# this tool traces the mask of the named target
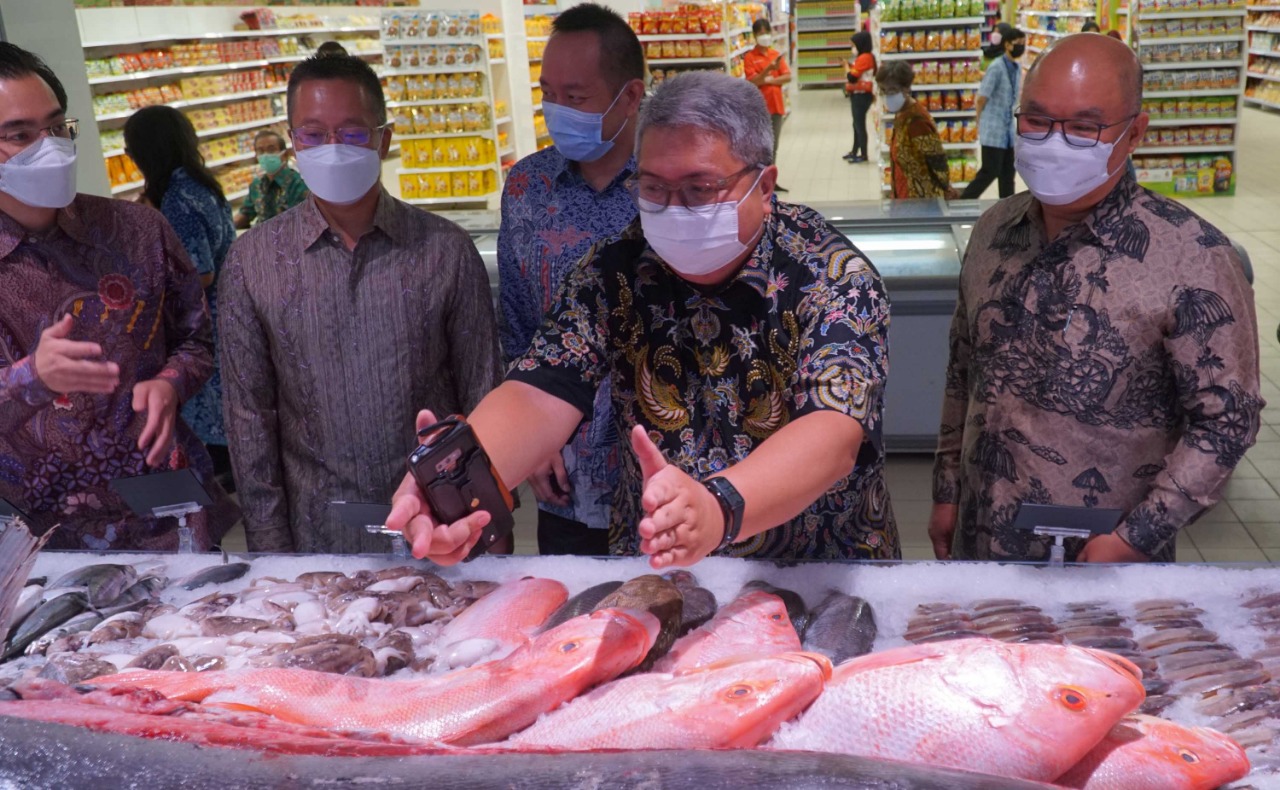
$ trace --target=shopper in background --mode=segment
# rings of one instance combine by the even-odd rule
[[[213,547],[238,518],[235,506],[213,480],[210,456],[178,414],[178,407],[204,385],[213,369],[211,325],[197,274],[176,235],[158,211],[133,203],[75,193],[77,121],[66,117],[67,96],[59,80],[40,58],[10,43],[0,41],[0,496],[30,515],[30,526],[40,534],[61,523],[47,547],[80,550],[177,550],[176,520],[137,517],[109,487],[111,480],[191,465],[204,477],[215,504],[188,518],[197,550]]]
[[[123,130],[126,154],[134,161],[145,180],[142,195],[148,204],[160,210],[177,234],[200,276],[212,322],[217,320],[216,279],[235,235],[231,211],[220,184],[204,163],[194,126],[184,114],[172,107],[158,105],[140,109],[127,120]],[[214,327],[214,372],[204,387],[182,406],[182,416],[205,444],[212,456],[215,474],[228,490],[234,489],[222,412],[221,379],[217,357],[217,333]]]
[[[874,97],[876,70],[876,62],[872,49],[872,37],[868,31],[859,31],[851,36],[853,58],[850,62],[847,73],[847,81],[844,88],[851,105],[854,141],[852,150],[843,157],[849,163],[861,163],[869,160],[867,119]]]
[[[510,363],[524,355],[564,279],[593,245],[614,239],[636,219],[637,211],[624,182],[635,173],[634,153],[636,116],[645,93],[643,47],[623,17],[606,8],[590,3],[573,6],[555,18],[543,58],[540,80],[545,117],[554,146],[517,161],[506,179],[501,206],[498,257],[502,325],[500,335],[505,360]],[[620,464],[618,437],[611,416],[608,385],[598,391],[591,412],[566,445],[552,453],[528,479],[538,503],[538,546],[541,554],[607,555],[609,512]]]
[[[1038,59],[1028,74],[1018,117],[1017,166],[1030,191],[1002,201],[981,216],[968,243],[952,330],[929,531],[939,558],[1045,560],[1051,541],[1011,527],[1020,502],[1122,509],[1125,515],[1115,533],[1068,543],[1067,559],[1092,562],[1173,560],[1177,533],[1217,501],[1233,469],[1256,438],[1260,414],[1258,340],[1252,292],[1228,238],[1183,205],[1140,187],[1126,170],[1125,160],[1142,141],[1149,120],[1142,110],[1142,70],[1132,50],[1104,35],[1072,35],[1060,40]]]
[[[235,218],[235,228],[247,229],[255,222],[263,222],[301,203],[309,193],[300,174],[288,166],[291,152],[284,137],[274,130],[264,130],[257,133],[254,140],[254,148],[261,173],[250,183],[247,196]]]
[[[893,137],[890,147],[891,183],[894,199],[946,197],[953,200],[959,193],[950,186],[949,165],[934,121],[924,106],[912,98],[911,89],[914,74],[911,65],[905,61],[891,61],[878,70],[876,80],[888,112],[893,113]]]
[[[424,403],[444,414],[465,413],[493,386],[498,374],[495,322],[486,272],[469,235],[455,224],[391,198],[378,182],[392,136],[380,80],[368,64],[356,58],[333,56],[305,59],[291,73],[287,94],[288,116],[299,167],[312,195],[295,209],[249,231],[232,246],[220,284],[220,318],[227,426],[250,551],[387,552],[388,539],[342,526],[329,502],[387,502],[404,470],[417,408]]]
[[[756,88],[720,72],[692,71],[667,80],[642,106],[638,124],[638,170],[630,185],[641,215],[616,242],[597,245],[567,277],[551,312],[505,381],[468,416],[503,481],[522,481],[570,437],[582,417],[592,412],[597,388],[610,381],[615,429],[629,440],[611,514],[610,551],[621,555],[649,554],[654,568],[691,564],[710,554],[777,558],[896,558],[901,553],[884,479],[880,432],[887,359],[888,304],[878,273],[845,238],[810,208],[777,202],[769,114]],[[457,563],[490,517],[482,510],[450,525],[434,525],[416,482],[404,479],[387,525],[408,531],[416,556]]]
[[[1003,57],[989,68],[983,76],[976,101],[981,149],[981,168],[960,196],[964,199],[978,199],[992,182],[998,180],[999,197],[1003,198],[1011,196],[1015,188],[1015,172],[1013,158],[1013,148],[1015,135],[1013,113],[1017,103],[1021,79],[1019,60],[1025,52],[1025,33],[1013,27],[1002,35]]]
[[[771,26],[767,19],[759,18],[753,24],[752,29],[756,45],[743,55],[744,74],[747,80],[759,87],[769,113],[773,131],[773,161],[776,165],[780,135],[786,116],[786,109],[782,86],[791,83],[792,75],[782,54],[774,48]],[[786,189],[775,185],[775,191],[786,193]]]
[[[1082,27],[1080,32],[1090,32],[1099,33],[1101,32],[1099,24],[1091,19],[1085,22]]]
[[[1003,45],[1003,38],[1015,29],[1012,25],[1004,22],[997,22],[989,37],[989,44],[982,49],[982,54],[980,58],[980,68],[985,73],[991,63],[996,61],[1005,56],[1005,49]]]

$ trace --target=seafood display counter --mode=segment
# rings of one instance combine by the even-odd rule
[[[1043,566],[954,563],[779,563],[712,558],[689,570],[654,576],[642,558],[488,557],[447,569],[391,557],[156,555],[40,552],[21,595],[0,599],[0,612],[12,611],[0,684],[0,784],[24,787],[135,786],[306,787],[380,783],[398,787],[784,787],[1007,788],[1056,786],[1134,789],[1280,787],[1280,571],[1270,566]]]

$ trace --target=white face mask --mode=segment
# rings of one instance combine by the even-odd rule
[[[1071,204],[1101,186],[1119,171],[1109,172],[1107,165],[1116,143],[1099,142],[1096,146],[1083,148],[1070,145],[1062,133],[1056,131],[1044,140],[1030,140],[1018,135],[1014,140],[1015,168],[1035,198],[1044,204],[1056,206]],[[1125,127],[1126,133],[1132,123],[1132,118]]]
[[[884,100],[886,109],[890,112],[896,113],[901,110],[905,103],[906,97],[905,93],[896,93],[884,94]]]
[[[701,276],[715,272],[728,264],[748,249],[739,239],[738,208],[754,190],[763,174],[763,169],[744,196],[740,200],[712,204],[695,211],[683,206],[670,205],[663,211],[654,214],[648,209],[655,209],[656,205],[642,199],[641,224],[646,241],[673,270],[682,275]]]
[[[76,150],[74,140],[47,136],[0,164],[0,190],[28,206],[43,208],[64,208],[74,200],[76,193]]]
[[[773,40],[773,36],[770,34],[763,34],[756,36],[756,42],[759,46],[767,48],[772,46]]]
[[[325,144],[296,151],[296,159],[299,171],[311,192],[324,201],[340,205],[349,205],[364,197],[379,180],[381,173],[381,162],[378,150],[345,144]]]

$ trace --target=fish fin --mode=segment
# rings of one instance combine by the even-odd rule
[[[899,666],[944,657],[949,653],[935,644],[925,644],[921,645],[913,645],[865,655],[849,659],[835,668],[834,675],[841,678],[890,666]]]

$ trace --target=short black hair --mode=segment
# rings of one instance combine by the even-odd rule
[[[606,80],[618,91],[629,80],[645,80],[645,61],[643,48],[636,34],[619,14],[596,3],[583,3],[573,7],[556,16],[552,24],[552,34],[588,31],[596,33],[599,39],[600,65]]]
[[[342,80],[351,82],[364,89],[379,126],[385,125],[387,121],[386,101],[380,79],[368,63],[358,58],[334,54],[316,54],[299,63],[290,75],[287,90],[287,113],[292,127],[296,94],[300,85],[308,81]]]
[[[1082,27],[1081,32],[1100,32],[1100,26],[1095,20],[1087,20]]]
[[[67,95],[64,87],[52,70],[38,55],[8,42],[0,41],[0,80],[16,79],[31,75],[39,76],[50,88],[63,112],[66,112],[68,105]]]
[[[345,47],[339,42],[332,40],[327,40],[321,44],[316,50],[315,54],[319,56],[332,56],[337,55],[344,56],[348,56],[349,54]]]
[[[1021,40],[1026,38],[1026,33],[1021,29],[1014,27],[1010,27],[1008,31],[1002,39],[1002,44],[1011,41]]]
[[[771,26],[768,20],[762,17],[753,21],[752,28],[753,35],[758,35],[762,33],[771,33]]]
[[[254,143],[255,149],[259,142],[267,138],[273,138],[278,141],[282,150],[288,149],[288,143],[284,136],[279,132],[273,129],[265,129],[257,133],[254,137]]]

